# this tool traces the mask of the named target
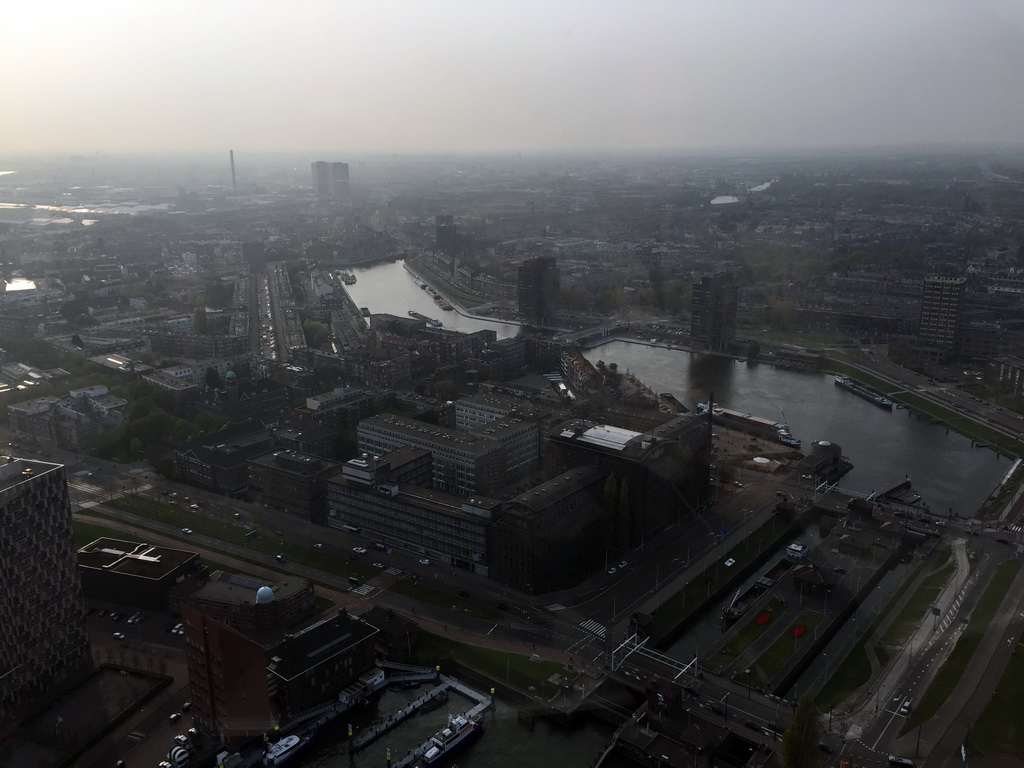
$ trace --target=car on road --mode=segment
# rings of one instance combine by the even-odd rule
[[[615,574],[617,571],[617,567],[613,566],[607,569],[607,573],[610,575]]]
[[[624,560],[619,562],[617,568],[622,569],[626,568],[628,564],[627,561]]]
[[[375,562],[371,565],[376,568],[383,569],[386,567],[384,563],[380,562]]]
[[[119,632],[114,632],[112,637],[116,640],[120,641],[124,641],[125,640],[125,636],[123,633]]]
[[[192,535],[193,533],[192,529],[185,527],[181,529],[181,532],[187,535]]]
[[[120,622],[124,618],[123,614],[116,612],[112,612],[109,616],[110,620],[116,623]]]
[[[170,715],[169,716],[169,722],[173,723],[180,719],[181,717],[181,713],[179,712],[175,712]]]
[[[179,734],[174,737],[174,741],[179,745],[183,746],[187,746],[189,743],[188,739],[184,734]]]
[[[420,565],[429,566],[430,564],[430,560],[426,558],[423,558],[418,561]]]
[[[736,487],[742,488],[743,486],[743,484],[742,483],[738,481],[734,481],[733,484]]]
[[[319,550],[323,549],[323,544],[321,543],[315,543],[313,546],[314,549],[318,549]]]
[[[365,547],[357,546],[352,548],[352,551],[356,553],[357,554],[365,554],[367,553],[367,549]]]
[[[276,554],[275,559],[280,563],[285,563],[287,562],[286,558],[284,554]]]
[[[191,701],[187,701],[182,704],[182,708],[181,706],[182,711],[187,711],[191,710],[192,706],[192,705]]]
[[[191,503],[190,508],[194,510],[199,510],[201,506],[197,503]]]

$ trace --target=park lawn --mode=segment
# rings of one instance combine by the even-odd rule
[[[823,613],[804,613],[797,616],[788,626],[785,633],[751,664],[751,680],[756,687],[765,687],[794,655],[798,653],[800,648],[813,640],[816,627],[826,619]],[[797,626],[803,626],[806,630],[800,637],[794,637],[793,632]]]
[[[1006,561],[1000,565],[972,612],[967,626],[960,634],[954,647],[904,724],[903,733],[907,732],[933,717],[943,703],[955,694],[956,687],[990,625],[1000,605],[1006,596],[1020,569],[1020,562]],[[1012,682],[1019,687],[1021,681],[1017,679]]]
[[[968,759],[982,755],[1003,754],[1024,755],[1024,687],[1019,682],[1024,679],[1024,643],[1019,643],[1010,658],[1000,683],[994,692],[991,700],[971,727],[966,743]]]
[[[879,646],[899,646],[903,645],[926,615],[955,569],[950,548],[946,547],[942,549],[945,555],[945,562],[933,573],[927,576],[918,587],[880,640]]]
[[[772,615],[772,620],[762,625],[757,624],[755,620],[750,620],[732,636],[726,645],[711,657],[705,661],[706,667],[718,675],[736,661],[747,649],[767,632],[775,627],[785,611],[781,603],[777,599],[773,599],[763,608],[753,610],[752,613],[759,616],[764,613]]]
[[[446,673],[445,661],[454,661],[471,668],[493,680],[505,682],[525,692],[533,690],[546,697],[553,695],[557,688],[547,680],[554,675],[567,672],[567,667],[562,663],[550,661],[534,661],[530,656],[461,643],[452,639],[421,630],[419,634],[411,663],[431,667],[439,664],[442,673]]]
[[[123,538],[124,534],[122,531],[95,523],[74,520],[73,525],[74,539],[76,550],[100,538],[113,538],[118,539]]]
[[[718,566],[718,561],[699,574],[681,590],[667,600],[655,611],[652,629],[652,634],[657,635],[665,631],[690,609],[706,602],[710,594],[717,589],[720,582],[728,581],[735,569],[743,569],[748,564],[759,558],[763,550],[774,543],[782,532],[790,526],[789,522],[778,516],[774,516],[746,539],[740,541],[728,552],[720,558],[721,563],[731,558],[736,561],[732,569]]]
[[[496,620],[502,618],[505,614],[496,609],[476,604],[469,600],[446,593],[426,585],[421,581],[413,581],[407,578],[396,578],[394,583],[387,587],[389,591],[412,598],[421,602],[444,608],[453,609],[470,616],[490,620]]]

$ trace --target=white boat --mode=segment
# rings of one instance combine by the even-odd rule
[[[449,717],[447,725],[431,738],[429,747],[415,764],[415,768],[432,768],[442,763],[470,739],[482,731],[482,720],[478,717],[471,719],[462,714]]]
[[[308,743],[308,739],[304,739],[296,735],[289,735],[271,745],[267,746],[264,752],[263,763],[266,766],[280,766],[290,760],[304,748]]]

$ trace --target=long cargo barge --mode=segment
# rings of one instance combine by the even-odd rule
[[[893,408],[893,402],[879,393],[873,391],[857,383],[845,376],[837,375],[835,378],[835,384],[866,400],[880,407],[890,410]]]

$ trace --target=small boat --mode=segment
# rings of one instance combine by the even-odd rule
[[[478,716],[472,719],[468,718],[464,715],[449,716],[447,725],[431,738],[429,746],[418,761],[414,764],[416,768],[432,768],[442,763],[474,736],[478,735],[482,730],[482,719]]]
[[[280,766],[291,760],[309,743],[309,739],[294,735],[289,735],[266,747],[264,751],[263,762],[264,766]]]

